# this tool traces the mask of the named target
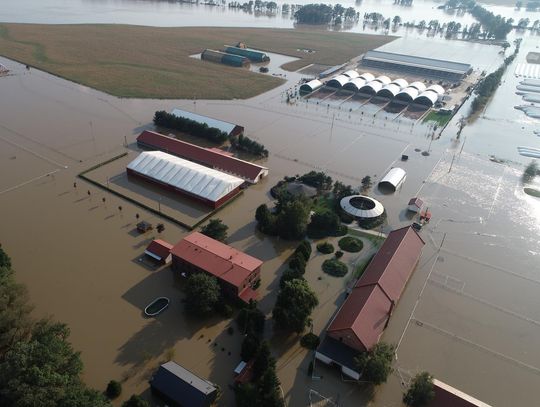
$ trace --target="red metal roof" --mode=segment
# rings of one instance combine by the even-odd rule
[[[391,308],[391,302],[378,285],[374,284],[369,286],[355,287],[339,311],[327,330],[328,332],[341,331],[347,329],[352,329],[365,348],[369,349],[377,343],[381,334],[383,333]]]
[[[262,261],[240,251],[232,247],[211,238],[198,232],[193,232],[175,245],[171,251],[172,254],[221,279],[239,288],[240,292],[243,288],[241,286],[245,279],[254,271],[262,265]]]
[[[171,250],[173,247],[173,245],[163,240],[159,239],[154,239],[148,246],[146,250],[147,251],[154,254],[162,259],[164,259],[169,255]]]
[[[238,176],[250,182],[255,182],[261,173],[268,170],[267,168],[256,164],[233,157],[224,152],[218,152],[213,149],[208,149],[189,143],[151,131],[145,130],[137,138],[137,142],[150,148],[154,148],[210,167]]]
[[[426,407],[490,407],[489,405],[468,395],[457,389],[445,383],[439,381],[435,379],[433,382],[434,386],[435,397],[433,399]]]
[[[352,330],[365,349],[369,349],[376,344],[385,327],[386,322],[392,312],[393,302],[396,303],[421,254],[422,249],[425,243],[412,227],[408,226],[391,232],[360,278],[331,323],[327,331],[331,333],[337,331],[348,329]]]
[[[365,285],[379,284],[389,297],[393,301],[397,302],[421,254],[421,251],[425,243],[418,234],[412,227],[408,226],[403,228],[395,230],[391,232],[366,269],[356,285],[357,287]]]

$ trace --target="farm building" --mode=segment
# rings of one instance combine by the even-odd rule
[[[263,62],[271,60],[266,53],[259,51],[247,48],[243,48],[232,46],[225,46],[225,52],[231,54],[243,56],[254,62]]]
[[[240,193],[240,186],[244,183],[242,179],[160,151],[152,151],[150,152],[143,152],[127,166],[127,175],[139,178],[197,201],[213,208],[218,208]]]
[[[437,102],[438,98],[438,94],[436,92],[429,90],[425,90],[427,91],[422,92],[419,96],[414,99],[414,103],[422,105],[429,107],[431,107]]]
[[[316,351],[316,358],[327,364],[334,363],[340,365],[343,373],[355,379],[360,378],[360,372],[355,371],[350,355],[369,350],[377,343],[387,324],[394,308],[409,278],[416,267],[425,243],[412,227],[405,227],[391,232],[366,269],[328,326],[325,339]]]
[[[409,103],[415,100],[418,96],[419,92],[417,88],[410,86],[402,90],[395,96],[396,100],[400,100],[402,101],[409,102]]]
[[[366,84],[365,80],[359,77],[357,78],[351,79],[350,81],[345,84],[343,88],[352,91],[357,92]]]
[[[409,85],[410,88],[414,88],[419,92],[424,92],[422,91],[426,90],[426,86],[424,83],[417,81],[415,82],[413,82],[410,84]]]
[[[373,74],[367,72],[360,75],[359,74],[359,78],[363,79],[367,82],[373,81],[375,78]]]
[[[374,80],[367,83],[359,89],[359,93],[367,94],[370,95],[374,95],[383,88],[384,85],[381,82]]]
[[[243,56],[226,53],[219,51],[207,49],[201,54],[201,59],[213,62],[220,63],[236,67],[244,67],[250,64],[249,59]]]
[[[346,76],[351,79],[357,78],[361,75],[355,70],[349,70],[345,72],[344,71],[343,75]]]
[[[344,86],[350,79],[348,76],[344,75],[338,75],[329,80],[326,84],[327,86],[335,88],[340,88]]]
[[[423,200],[420,199],[420,198],[414,197],[416,198],[411,198],[408,204],[407,210],[418,213],[419,212],[420,212],[424,204]]]
[[[301,85],[299,89],[300,93],[304,95],[307,94],[311,93],[316,90],[320,88],[323,84],[320,80],[316,79],[315,79]]]
[[[148,256],[161,264],[170,264],[172,257],[170,252],[173,247],[174,246],[160,239],[154,239],[147,247],[144,253]]]
[[[247,303],[256,297],[256,293],[254,287],[260,277],[260,269],[262,265],[262,261],[237,250],[230,246],[197,232],[193,232],[174,246],[172,250],[172,266],[175,271],[186,274],[204,272],[217,278],[224,294],[232,298],[237,298]]]
[[[171,114],[175,116],[184,118],[195,121],[199,123],[205,124],[211,128],[216,128],[226,133],[230,136],[237,136],[244,133],[244,127],[242,126],[220,120],[201,115],[187,111],[176,108],[171,111]]]
[[[381,83],[383,86],[391,83],[391,79],[388,77],[384,75],[382,75],[377,77],[372,81]]]
[[[392,70],[427,77],[447,80],[456,82],[462,80],[472,69],[470,64],[414,56],[387,52],[372,50],[366,53],[362,60],[362,65],[385,70]]]
[[[399,78],[392,81],[391,84],[395,84],[395,85],[399,86],[400,89],[404,89],[404,88],[408,87],[408,83],[405,79],[401,78]]]
[[[352,216],[356,219],[373,219],[382,215],[385,210],[382,204],[378,201],[369,197],[361,195],[353,195],[342,198],[340,202],[340,206],[344,211]]]
[[[142,148],[162,151],[176,156],[238,177],[252,184],[256,183],[261,179],[268,175],[268,168],[243,160],[234,157],[230,154],[215,148],[209,149],[205,148],[154,132],[145,130],[137,137],[137,145]]]
[[[400,91],[400,87],[396,84],[395,83],[391,83],[387,85],[386,85],[381,89],[377,92],[377,96],[380,97],[385,98],[392,99],[398,95]]]
[[[387,189],[393,192],[397,190],[401,184],[405,181],[406,177],[406,173],[403,169],[396,167],[390,169],[380,182],[378,184],[379,188]]]
[[[170,361],[162,364],[150,380],[151,392],[172,407],[210,407],[214,402],[218,394],[218,390],[216,386],[207,380],[203,379],[174,362]]]
[[[491,406],[459,390],[434,378],[433,382],[434,398],[426,404],[426,407],[491,407]]]

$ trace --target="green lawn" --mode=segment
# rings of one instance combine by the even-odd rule
[[[451,119],[453,115],[447,114],[440,114],[436,111],[430,111],[423,120],[424,123],[429,122],[434,122],[438,124],[439,126],[443,126],[447,124]]]
[[[35,67],[59,76],[120,97],[221,99],[248,98],[273,88],[283,83],[282,79],[192,58],[189,56],[201,52],[206,48],[220,49],[226,44],[234,44],[241,41],[254,48],[296,56],[302,59],[287,65],[286,69],[295,70],[312,63],[332,65],[342,63],[359,54],[393,40],[392,36],[377,36],[325,31],[282,30],[276,29],[187,27],[177,28],[167,28],[119,25],[62,25],[16,24],[2,23],[0,27],[0,55]],[[310,48],[316,51],[311,54],[303,53],[299,48]]]

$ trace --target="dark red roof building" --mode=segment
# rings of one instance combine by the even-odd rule
[[[491,407],[491,406],[457,389],[449,385],[438,380],[434,379],[433,382],[435,395],[432,401],[425,406],[427,407]]]
[[[217,278],[221,286],[223,293],[233,298],[238,298],[246,303],[256,298],[256,293],[253,287],[260,278],[261,261],[234,248],[198,232],[193,232],[175,245],[171,251],[172,257],[172,266],[174,270],[187,275],[196,272],[204,272]]]
[[[317,358],[327,363],[334,361],[342,366],[342,370],[350,376],[358,378],[359,374],[353,370],[352,359],[349,365],[336,361],[335,355],[347,353],[351,351],[360,352],[370,350],[378,341],[388,322],[394,307],[399,299],[402,292],[420,257],[424,242],[413,228],[408,226],[391,232],[360,278],[335,316],[327,329],[327,338],[334,339],[322,344],[317,353]],[[347,348],[340,352],[339,347]],[[326,354],[320,351],[325,350]]]
[[[137,143],[140,147],[153,150],[159,150],[202,165],[239,177],[252,184],[256,183],[262,178],[268,175],[268,168],[246,161],[233,157],[230,153],[219,151],[215,148],[205,148],[151,131],[145,130],[137,138]]]
[[[167,264],[171,262],[171,250],[173,247],[173,245],[163,240],[159,239],[154,239],[149,245],[146,249],[145,252],[146,255],[163,264]]]

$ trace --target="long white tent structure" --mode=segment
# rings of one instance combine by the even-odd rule
[[[136,175],[159,184],[167,186],[177,191],[196,198],[205,202],[211,203],[216,207],[220,205],[224,199],[234,196],[244,182],[242,179],[198,164],[160,151],[148,151],[142,153],[127,166],[128,174]]]
[[[395,167],[390,169],[380,182],[378,183],[379,187],[386,188],[392,191],[397,190],[401,184],[405,181],[406,177],[406,171],[399,167]]]

